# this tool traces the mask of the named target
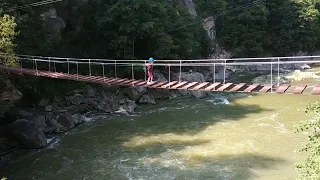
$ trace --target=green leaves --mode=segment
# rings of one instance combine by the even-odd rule
[[[306,152],[307,156],[304,162],[296,165],[297,170],[299,171],[299,175],[298,180],[306,180],[304,179],[312,180],[316,180],[320,179],[320,103],[316,101],[316,103],[308,105],[306,108],[305,112],[310,114],[314,116],[313,118],[314,119],[301,121],[296,127],[296,132],[305,131],[308,133],[307,141],[303,147],[298,151],[300,152]]]
[[[13,41],[15,37],[17,34],[15,31],[17,25],[15,22],[15,18],[8,15],[2,15],[4,16],[0,17],[0,52],[9,53],[13,53],[13,49],[15,46],[14,42]]]
[[[17,25],[15,22],[15,18],[8,15],[2,15],[4,16],[0,17],[0,53],[4,53],[5,53],[4,59],[2,54],[0,59],[2,62],[0,63],[6,63],[9,65],[13,65],[13,66],[17,65],[17,61],[15,57],[13,56],[14,52],[14,48],[16,45],[14,44],[14,40],[17,34],[15,30]]]
[[[206,34],[201,27],[201,20],[192,17],[189,13],[186,8],[165,0],[152,0],[148,1],[142,0],[138,0],[134,1],[124,1],[110,2],[102,8],[97,10],[100,16],[96,17],[97,29],[105,31],[103,39],[107,40],[103,43],[107,44],[108,52],[112,51],[113,57],[110,57],[110,53],[107,55],[111,58],[140,59],[145,59],[151,56],[155,57],[157,59],[168,59],[185,58],[189,59],[194,58],[201,57],[203,52],[199,45],[205,42],[207,38],[200,38]],[[196,25],[192,26],[182,27],[184,26],[193,22]],[[180,28],[175,31],[171,29]],[[204,48],[209,50],[210,46]]]

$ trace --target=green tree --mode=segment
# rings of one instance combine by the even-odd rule
[[[266,29],[267,25],[267,19],[268,11],[263,3],[258,4],[249,8],[239,9],[236,8],[243,7],[252,1],[246,0],[240,0],[242,1],[234,0],[228,0],[227,8],[230,13],[221,16],[221,26],[222,27],[218,28],[217,35],[219,42],[226,48],[230,50],[236,54],[240,56],[251,56],[261,52],[263,52],[266,43],[267,31]]]
[[[208,0],[198,0],[196,3],[196,8],[197,10],[203,18],[204,17],[215,16],[220,14],[224,12],[225,12],[227,6],[227,2],[224,0],[214,0],[216,1]]]
[[[2,63],[7,63],[12,65],[16,63],[14,56],[13,58],[15,44],[14,43],[14,39],[17,34],[15,30],[16,27],[15,18],[8,15],[3,15],[0,19],[0,58],[1,56]],[[2,62],[4,61],[9,61],[7,62]]]
[[[25,6],[31,3],[35,2],[31,0],[3,0],[0,4],[8,15],[14,17],[16,24],[16,32],[18,32],[14,42],[16,44],[15,53],[22,54],[33,54],[50,55],[54,52],[52,38],[48,33],[44,19],[41,16],[44,12],[48,10],[49,5],[33,6],[27,7]],[[14,9],[16,7],[25,7],[21,8]]]
[[[316,101],[316,103],[309,105],[306,109],[306,113],[309,113],[314,116],[312,120],[305,120],[301,122],[300,123],[296,128],[298,132],[303,131],[307,131],[308,133],[307,141],[303,148],[301,148],[299,152],[306,152],[307,154],[306,158],[304,162],[296,165],[297,168],[300,174],[299,175],[298,179],[301,180],[319,180],[320,178],[320,103]]]

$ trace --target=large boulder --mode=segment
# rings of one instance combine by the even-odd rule
[[[155,99],[153,95],[154,94],[149,93],[144,94],[139,100],[139,103],[144,104],[156,104]]]
[[[130,87],[125,89],[124,92],[131,100],[135,101],[139,100],[140,97],[146,92],[147,92],[147,88],[143,87],[135,86],[134,87]]]
[[[93,108],[97,108],[98,105],[99,107],[99,103],[96,101],[99,99],[93,98],[85,98],[85,101],[84,99],[83,103],[93,107]]]
[[[70,101],[70,103],[74,105],[78,105],[82,103],[84,100],[84,96],[80,94],[76,93],[78,94],[76,94],[73,96],[69,97]]]
[[[47,105],[45,108],[45,112],[52,112],[53,110],[53,105]]]
[[[106,93],[102,95],[104,96],[103,101],[102,103],[105,110],[105,111],[109,112],[113,112],[119,109],[120,105],[119,104],[120,98],[117,96],[113,94],[109,93]]]
[[[196,82],[204,82],[205,80],[204,75],[198,72],[182,72],[181,75],[181,81]],[[182,90],[178,90],[181,94],[186,95],[192,95],[197,98],[202,98],[206,96],[207,94],[206,92],[202,91],[196,91]],[[174,80],[179,80],[179,73],[175,73],[173,77]]]
[[[134,111],[137,106],[135,102],[136,101],[125,99],[127,100],[122,100],[121,99],[120,104],[123,108],[124,109],[128,112],[130,113],[134,112]]]
[[[22,98],[23,94],[12,84],[10,80],[7,80],[3,83],[5,83],[4,87],[4,91],[0,94],[0,101],[5,101],[16,102],[20,100]]]
[[[47,140],[45,135],[41,129],[39,129],[37,125],[27,120],[26,120],[23,119],[15,121],[12,125],[12,130],[14,137],[16,137],[20,143],[29,148],[40,148],[44,147],[47,143]]]
[[[86,96],[89,97],[93,98],[97,96],[97,89],[90,86],[89,85]]]
[[[35,116],[29,120],[31,122],[37,125],[38,127],[41,131],[45,131],[46,127],[46,120],[44,115],[38,115],[36,116]]]
[[[49,100],[47,99],[43,99],[45,98],[41,99],[38,105],[38,106],[43,107],[47,106],[49,104]]]
[[[55,133],[59,133],[63,130],[65,129],[53,116],[52,114],[48,113],[46,116],[46,122],[47,126],[45,132],[49,133],[53,132]]]
[[[72,114],[81,113],[85,113],[91,110],[92,109],[90,105],[86,104],[81,104],[77,106],[75,105],[70,106],[66,108],[67,111]]]
[[[74,127],[75,125],[71,115],[65,111],[66,112],[60,112],[58,116],[58,122],[65,127],[69,129],[75,128]]]
[[[79,114],[75,114],[71,116],[73,117],[72,118],[75,124],[77,125],[85,122],[85,118],[81,115]]]

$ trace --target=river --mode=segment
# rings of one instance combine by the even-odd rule
[[[205,99],[181,99],[162,101],[156,105],[140,106],[134,115],[115,114],[102,117],[82,125],[59,137],[48,147],[40,150],[28,152],[27,155],[17,157],[17,153],[2,157],[0,167],[0,175],[12,180],[20,179],[27,180],[31,179],[42,180],[78,180],[82,179],[107,180],[112,179],[127,180],[131,179],[138,180],[200,179],[229,180],[280,180],[295,179],[297,173],[293,165],[300,158],[294,151],[305,141],[305,134],[294,134],[294,126],[300,120],[308,118],[302,110],[310,103],[320,100],[320,96],[300,95],[287,95],[265,94],[245,96],[241,94],[217,94]]]

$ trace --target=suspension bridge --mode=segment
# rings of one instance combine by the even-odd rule
[[[135,79],[136,67],[145,67],[146,60],[121,60],[99,59],[88,59],[70,58],[50,57],[21,55],[9,56],[4,54],[0,54],[3,63],[0,67],[1,72],[23,75],[28,75],[51,78],[79,81],[86,82],[105,84],[113,86],[139,86],[143,87],[175,90],[180,89],[194,91],[236,92],[255,93],[268,93],[291,94],[303,94],[320,95],[320,84],[312,85],[306,85],[292,86],[290,83],[280,84],[280,67],[286,64],[306,64],[320,63],[320,56],[306,56],[284,57],[252,58],[220,59],[177,60],[156,60],[153,66],[163,66],[167,67],[169,72],[167,81],[156,81],[147,85],[145,72],[145,79]],[[227,66],[256,66],[263,65],[270,67],[270,75],[271,73],[270,83],[266,84],[250,83],[226,83],[226,70]],[[181,80],[182,67],[211,67],[213,70],[213,82],[190,82]],[[121,78],[117,76],[117,68],[131,68],[131,78]],[[216,70],[220,66],[223,70],[223,80],[220,82],[216,82],[215,74]],[[173,67],[180,72],[178,80],[171,80],[171,73]],[[92,75],[94,66],[99,68],[103,71],[97,75]],[[87,75],[80,73],[79,66],[84,66],[88,71]],[[9,64],[13,60],[19,63],[14,65]],[[65,70],[57,69],[58,65],[63,66]],[[112,70],[112,77],[108,72]],[[277,76],[274,81],[274,76]]]

